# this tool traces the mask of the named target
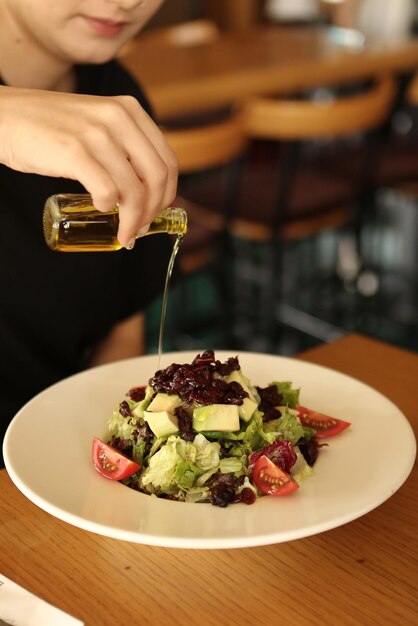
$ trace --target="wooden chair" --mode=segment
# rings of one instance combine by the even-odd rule
[[[373,183],[376,188],[380,187],[393,186],[411,193],[418,193],[418,79],[418,74],[410,76],[406,75],[402,77],[397,95],[393,106],[392,115],[386,126],[384,139],[379,148],[379,153],[376,159],[373,175]],[[358,153],[356,158],[342,160],[336,163],[333,170],[347,177],[358,176],[363,157]]]
[[[418,73],[416,73],[411,79],[407,87],[405,96],[406,102],[414,106],[418,106]]]
[[[290,271],[285,262],[285,242],[301,240],[346,227],[354,228],[358,239],[364,208],[364,201],[368,194],[376,148],[374,134],[388,119],[396,92],[396,85],[392,77],[383,77],[362,92],[320,101],[256,97],[246,102],[243,108],[243,125],[248,138],[253,142],[261,141],[279,146],[280,154],[270,170],[266,168],[260,172],[248,171],[241,188],[241,194],[230,227],[232,235],[242,240],[253,241],[263,240],[269,243],[268,268],[264,267],[266,288],[261,306],[266,309],[261,326],[274,336],[277,329],[276,307],[279,312],[287,310],[282,281]],[[339,153],[350,154],[350,141],[357,145],[361,136],[366,150],[358,176],[350,179],[332,173],[329,163],[333,164]],[[320,319],[316,325],[313,318],[304,329],[323,340],[335,336],[335,327],[326,328]],[[310,286],[319,284],[315,275],[315,257],[310,258],[311,269]],[[314,146],[313,157],[306,156],[306,146]],[[253,190],[268,189],[271,193],[263,195]],[[238,305],[238,310],[246,309],[245,305]],[[289,316],[286,312],[285,318],[289,324]]]
[[[365,174],[364,170],[359,172],[354,185],[350,183],[350,189],[342,183],[346,181],[337,179],[338,189],[330,188],[330,197],[319,199],[320,203],[312,196],[302,200],[297,198],[296,184],[304,181],[296,178],[300,164],[300,147],[305,142],[319,142],[325,140],[334,142],[338,139],[372,132],[380,127],[388,118],[396,91],[396,84],[390,76],[380,79],[377,84],[363,93],[322,101],[307,101],[260,97],[256,97],[247,101],[243,107],[243,120],[244,130],[249,140],[264,140],[277,143],[286,147],[288,158],[279,162],[279,191],[274,209],[270,207],[263,220],[258,213],[254,221],[252,209],[246,214],[246,208],[239,207],[240,212],[233,225],[234,232],[244,237],[247,224],[251,233],[262,231],[267,238],[275,228],[282,228],[284,234],[293,237],[306,236],[324,228],[323,215],[329,211],[329,215],[341,215],[341,211],[335,205],[340,204],[338,195],[351,199],[359,194]],[[312,172],[322,183],[329,174],[317,165],[317,160],[313,159],[313,168],[304,169],[305,174]],[[367,163],[362,164],[369,170],[371,164]]]
[[[415,73],[406,84],[404,94],[399,98],[398,107],[394,112],[392,128],[388,129],[386,141],[378,159],[375,176],[375,184],[384,187],[389,187],[413,197],[418,198],[418,79],[418,73]]]
[[[403,76],[398,104],[393,115],[392,122],[389,126],[384,147],[379,151],[374,183],[379,192],[375,227],[373,231],[373,266],[381,286],[381,306],[391,324],[394,333],[409,347],[418,335],[418,260],[416,244],[418,233],[418,72],[410,76]]]
[[[338,145],[338,140],[369,135],[380,127],[388,117],[396,90],[394,79],[385,76],[363,92],[324,102],[254,96],[242,106],[242,121],[247,138],[256,153],[249,157],[249,164],[244,165],[234,197],[228,208],[228,229],[232,239],[239,246],[235,248],[235,265],[238,273],[230,285],[230,296],[235,313],[235,328],[243,328],[237,331],[238,335],[248,337],[253,332],[246,322],[242,324],[236,318],[251,311],[261,313],[257,320],[257,327],[267,337],[267,344],[253,342],[255,347],[272,348],[271,337],[277,327],[274,313],[278,301],[282,300],[281,278],[287,269],[283,267],[283,242],[309,238],[329,230],[335,230],[357,222],[356,209],[365,190],[372,165],[373,142],[367,144],[370,149],[365,153],[364,164],[357,179],[348,180],[332,173],[332,170],[325,169],[319,157],[310,160],[303,157],[304,146],[328,143]],[[247,247],[240,245],[243,243],[263,243],[263,252],[255,253],[268,259],[262,267],[252,268]],[[203,182],[197,188],[188,189],[188,197],[199,203],[199,197],[211,198],[213,187]],[[257,146],[279,147],[280,155],[278,161],[257,156]],[[244,297],[246,291],[244,285],[251,273],[254,278],[253,283],[263,295],[254,296],[254,291],[248,290],[248,297]],[[321,324],[320,339],[327,339],[327,330]],[[236,287],[236,296],[231,296],[233,288]]]
[[[379,286],[380,310],[385,309],[392,328],[401,327],[401,333],[405,335],[408,324],[416,334],[417,322],[418,288],[416,256],[414,252],[418,220],[418,74],[411,73],[400,76],[400,84],[391,115],[382,135],[374,165],[371,186],[376,201],[369,203],[374,209],[373,221],[369,220],[367,235],[364,239],[363,251],[369,251],[368,258],[364,259],[367,271],[361,272],[357,282],[360,292],[363,291],[362,278],[364,274],[371,276],[374,292]],[[340,175],[351,178],[358,176],[364,157],[360,149],[355,154],[335,162],[333,169]],[[370,283],[369,279],[365,284],[368,291]]]
[[[247,143],[243,130],[241,113],[235,113],[224,119],[205,125],[180,129],[162,128],[164,136],[177,155],[179,167],[179,193],[184,192],[180,201],[188,212],[189,230],[179,254],[179,262],[184,272],[196,271],[211,258],[213,250],[213,241],[224,231],[226,211],[225,205],[229,203],[231,195],[234,191],[231,170],[236,166],[237,160],[244,151]],[[217,198],[214,206],[209,202],[197,203],[187,198],[188,183],[184,183],[186,177],[194,176],[212,180],[217,187]]]

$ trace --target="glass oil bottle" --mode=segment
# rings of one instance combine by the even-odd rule
[[[70,252],[86,252],[117,251],[122,247],[117,238],[119,219],[118,206],[109,212],[103,213],[94,208],[91,196],[87,194],[57,194],[48,198],[45,204],[43,215],[43,230],[46,243],[53,251]],[[187,233],[187,215],[184,209],[170,207],[157,215],[151,223],[148,232],[144,236],[161,233],[173,234],[182,237]]]

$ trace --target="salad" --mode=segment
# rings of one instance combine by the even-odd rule
[[[300,390],[287,381],[274,381],[265,387],[254,386],[241,369],[238,357],[231,357],[222,363],[216,359],[212,349],[197,355],[190,364],[174,364],[156,372],[147,385],[131,388],[108,420],[108,434],[104,442],[95,436],[92,450],[94,466],[101,475],[109,479],[121,481],[130,488],[159,497],[188,502],[207,502],[221,507],[240,502],[251,504],[260,496],[283,496],[292,494],[311,473],[321,448],[320,438],[335,435],[345,430],[350,424],[299,404]]]

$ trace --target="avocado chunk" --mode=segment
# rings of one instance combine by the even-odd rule
[[[179,429],[177,417],[165,410],[160,411],[144,411],[144,417],[153,433],[158,437],[165,437],[177,433]]]
[[[249,397],[243,398],[243,404],[238,406],[239,410],[239,417],[246,422],[248,422],[257,408],[258,404],[252,392],[249,388],[243,375],[239,369],[239,371],[235,370],[228,376],[227,381],[228,383],[233,382],[238,382],[242,387],[244,391],[248,393]]]
[[[152,412],[158,412],[165,411],[174,414],[175,409],[182,404],[182,400],[178,395],[172,394],[161,393],[157,393],[147,408],[147,411]]]
[[[198,432],[207,431],[234,431],[239,430],[240,426],[239,415],[239,408],[237,405],[215,404],[200,407],[196,407],[193,411],[193,429]]]
[[[165,437],[177,433],[179,429],[177,417],[174,414],[176,408],[182,404],[182,400],[178,395],[162,393],[157,393],[147,408],[143,413],[143,418],[147,421],[150,428],[157,437]]]
[[[132,413],[135,417],[142,418],[144,417],[144,412],[148,407],[150,403],[150,399],[149,397],[145,397],[140,401],[138,403],[132,411]]]

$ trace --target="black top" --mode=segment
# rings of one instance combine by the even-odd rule
[[[73,181],[19,173],[0,164],[0,443],[8,424],[16,411],[34,395],[59,380],[85,368],[92,348],[111,328],[115,323],[146,307],[162,290],[173,241],[171,237],[160,235],[142,238],[132,251],[123,250],[105,253],[60,253],[49,250],[43,238],[42,213],[44,202],[50,194],[83,192],[81,185]],[[149,107],[142,93],[134,81],[115,61],[99,66],[83,66],[78,68],[78,92],[93,95],[134,95],[149,112]],[[2,458],[0,445],[0,468]]]

